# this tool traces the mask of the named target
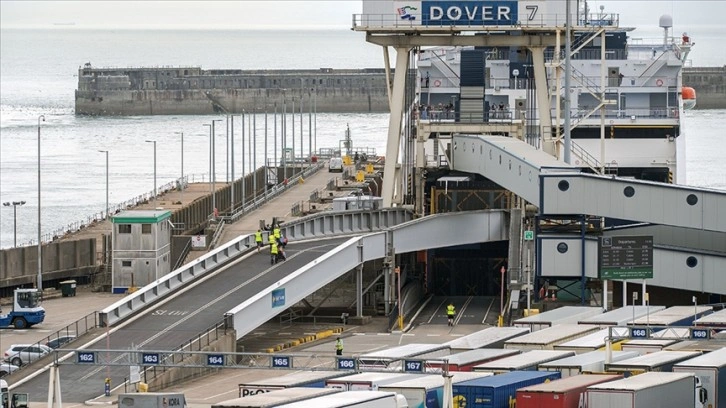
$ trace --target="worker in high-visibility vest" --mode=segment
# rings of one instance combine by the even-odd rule
[[[453,326],[453,324],[455,313],[455,308],[453,304],[454,303],[449,303],[449,305],[447,307],[447,312],[448,324],[449,326]]]
[[[273,232],[274,239],[275,241],[279,241],[281,236],[281,232],[279,226],[280,225],[275,225]]]
[[[343,342],[341,338],[339,337],[337,337],[335,345],[336,355],[341,356],[343,352]]]
[[[277,243],[274,239],[270,241],[270,246],[271,264],[275,264],[277,260],[279,251]]]
[[[260,229],[258,229],[258,230],[255,234],[255,240],[257,247],[259,253],[263,245],[263,238],[262,233]]]

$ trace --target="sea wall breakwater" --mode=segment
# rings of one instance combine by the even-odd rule
[[[299,111],[301,101],[305,112],[312,111],[334,113],[363,112],[380,113],[389,111],[384,69],[338,69],[326,68],[306,70],[246,70],[220,69],[204,70],[198,67],[110,68],[95,68],[88,63],[78,70],[78,88],[75,93],[75,113],[81,115],[156,115],[234,113],[261,111],[273,111],[276,104],[279,113],[285,108],[290,113],[295,102],[295,111]]]
[[[218,69],[204,70],[198,67],[100,68],[95,68],[88,63],[78,70],[78,88],[75,93],[75,113],[81,115],[150,115],[234,113],[275,110],[291,112],[295,103],[295,111],[299,111],[301,102],[305,112],[312,111],[332,113],[381,113],[389,111],[385,71],[381,69],[338,69],[250,70]],[[726,109],[726,66],[720,67],[684,68],[683,84],[694,88],[697,93],[697,109]]]

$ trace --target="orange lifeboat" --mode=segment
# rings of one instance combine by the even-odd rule
[[[696,92],[694,88],[690,87],[685,87],[685,85],[682,89],[682,96],[684,109],[687,110],[694,108],[696,104]]]

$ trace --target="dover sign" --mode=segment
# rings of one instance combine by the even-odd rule
[[[517,22],[518,8],[518,3],[515,1],[421,1],[421,8],[422,24],[426,26],[447,26],[462,25],[466,26],[507,25],[513,25]]]

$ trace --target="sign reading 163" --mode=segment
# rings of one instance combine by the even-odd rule
[[[160,360],[159,355],[158,353],[142,353],[142,364],[147,365],[155,365],[159,364]]]

